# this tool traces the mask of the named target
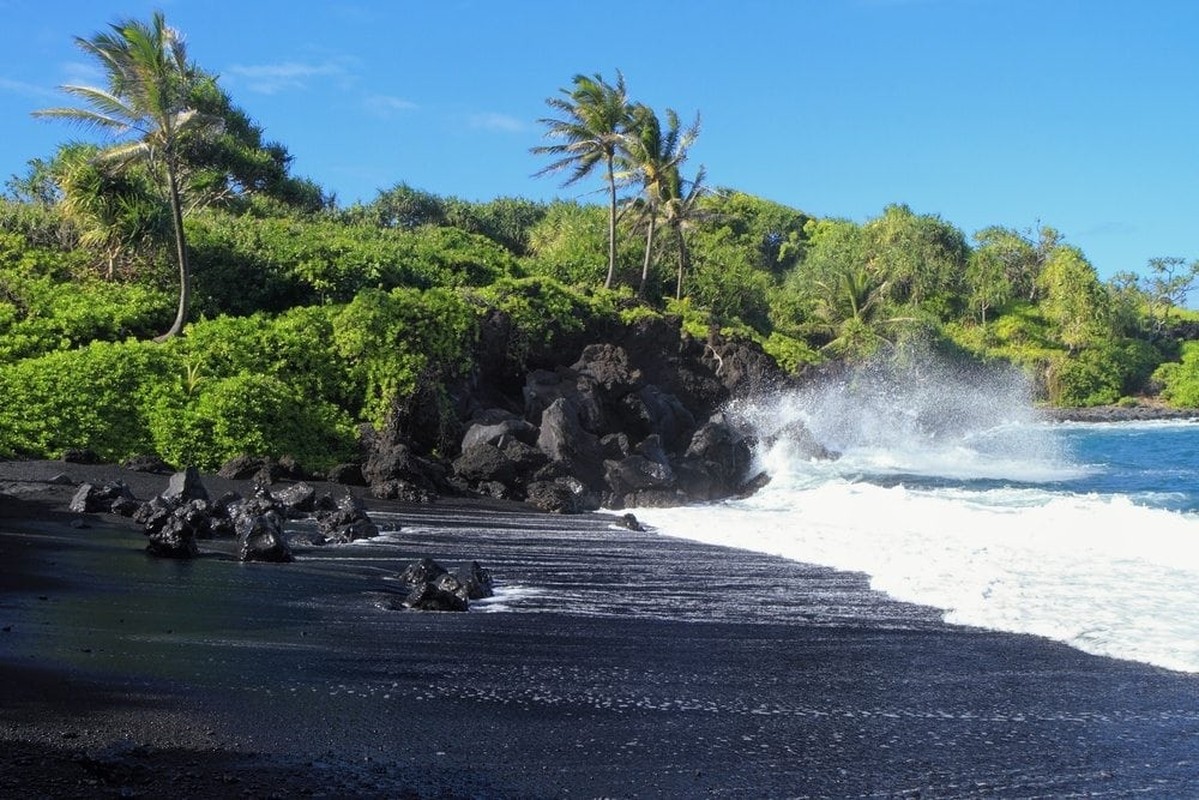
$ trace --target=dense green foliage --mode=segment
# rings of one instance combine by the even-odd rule
[[[1199,341],[1192,340],[1183,343],[1181,350],[1181,360],[1177,362],[1167,362],[1160,365],[1153,374],[1154,379],[1162,384],[1161,394],[1164,399],[1177,407],[1199,408]]]
[[[210,213],[195,215],[187,226],[193,249],[196,303],[201,312],[213,315],[224,313],[247,314],[259,310],[278,312],[297,305],[350,302],[361,290],[406,287],[425,289],[441,286],[480,286],[520,271],[515,256],[490,239],[453,228],[427,226],[404,230],[289,217],[263,218]]]
[[[469,367],[469,347],[475,335],[475,318],[468,304],[457,293],[444,289],[434,289],[424,292],[412,289],[399,288],[388,292],[377,290],[364,291],[338,312],[333,321],[333,339],[337,353],[346,363],[353,381],[363,387],[362,406],[364,417],[378,426],[382,425],[387,413],[397,401],[411,396],[423,381],[433,386]]]
[[[1173,405],[1199,407],[1199,341],[1199,323],[1179,310],[1199,277],[1199,263],[1176,258],[1151,259],[1144,277],[1128,271],[1104,285],[1083,253],[1048,226],[1029,232],[992,225],[968,237],[949,222],[896,203],[865,222],[823,218],[735,190],[708,190],[704,167],[687,177],[681,170],[699,130],[629,99],[624,81],[581,76],[549,104],[558,116],[544,121],[551,143],[534,151],[554,159],[543,172],[567,171],[568,182],[599,176],[606,196],[600,205],[503,198],[481,203],[437,195],[398,183],[369,202],[335,210],[321,188],[288,174],[290,156],[229,99],[214,77],[187,63],[173,113],[197,114],[221,125],[191,125],[175,145],[176,188],[190,211],[184,226],[193,319],[183,335],[160,345],[146,341],[169,324],[179,289],[164,165],[134,160],[110,170],[105,150],[72,143],[8,181],[0,218],[0,455],[54,456],[71,447],[88,447],[110,460],[152,451],[175,463],[212,468],[236,454],[291,455],[309,468],[322,469],[354,455],[360,425],[382,426],[396,408],[431,402],[448,422],[447,387],[480,369],[483,347],[506,346],[502,359],[510,371],[539,364],[614,327],[649,315],[670,314],[692,335],[752,338],[789,371],[831,359],[863,360],[913,339],[960,360],[1012,362],[1027,371],[1044,402],[1082,407],[1156,394]]]
[[[59,456],[67,448],[89,448],[108,460],[154,450],[147,413],[150,393],[169,375],[168,356],[163,349],[146,342],[117,343],[97,341],[75,350],[63,350],[0,365],[0,394],[5,402],[0,415],[0,454],[13,455]]]
[[[149,286],[104,281],[89,272],[79,253],[65,253],[38,247],[25,247],[21,237],[0,231],[0,363],[82,346],[94,340],[118,340],[129,336],[144,337],[156,331],[169,317],[173,300],[168,295]]]

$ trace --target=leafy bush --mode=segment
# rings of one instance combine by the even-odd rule
[[[617,307],[627,295],[621,292],[602,291],[590,294],[574,290],[551,278],[542,277],[504,279],[470,294],[480,309],[497,309],[508,316],[513,326],[509,358],[514,365],[524,365],[554,351],[566,336],[582,334],[594,326],[618,318]]]
[[[761,332],[770,331],[770,313],[768,297],[775,287],[770,274],[753,266],[746,251],[724,233],[708,236],[697,236],[693,252],[692,271],[684,276],[685,291],[699,305],[707,309],[723,323],[739,320]]]
[[[229,378],[244,372],[268,375],[295,387],[302,397],[327,400],[354,410],[360,399],[347,384],[347,368],[336,352],[333,342],[333,318],[338,312],[338,307],[296,307],[274,318],[261,313],[246,317],[222,317],[212,320],[202,320],[188,326],[186,336],[172,340],[166,345],[176,360],[178,372],[193,388],[207,381]]]
[[[823,359],[822,355],[804,340],[775,332],[761,341],[764,350],[787,372],[793,374],[806,365],[820,363]]]
[[[94,340],[120,340],[131,336],[148,337],[165,327],[174,308],[174,299],[170,294],[143,285],[103,281],[81,269],[82,262],[77,255],[23,246],[18,237],[0,233],[0,360],[15,360],[75,347]]]
[[[213,212],[195,214],[186,220],[192,275],[192,309],[195,314],[217,316],[222,314],[247,315],[257,311],[278,312],[294,305],[310,304],[315,301],[315,292],[290,270],[290,265],[272,245],[274,228],[268,228],[268,223],[250,216],[239,217]]]
[[[30,203],[13,201],[0,198],[0,232],[18,235],[26,246],[51,248],[58,250],[68,250],[77,246],[79,239],[79,231],[58,206],[36,202]]]
[[[485,237],[450,228],[385,229],[367,225],[349,226],[328,220],[316,221],[287,218],[234,217],[215,213],[198,215],[189,222],[198,310],[215,315],[221,313],[245,314],[260,310],[276,313],[292,306],[320,302],[348,302],[361,290],[373,288],[456,286],[479,286],[520,270],[513,255]]]
[[[396,401],[411,396],[421,380],[437,384],[465,369],[469,363],[470,347],[476,334],[476,316],[464,299],[452,291],[438,288],[423,292],[398,287],[389,293],[377,290],[364,291],[333,316],[332,339],[339,357],[344,359],[352,379],[363,391],[363,417],[380,427]]]
[[[546,204],[520,198],[499,198],[483,203],[475,203],[450,197],[445,202],[445,222],[454,227],[484,236],[501,245],[514,254],[525,255],[529,250],[530,230],[546,216]]]
[[[94,342],[80,349],[53,353],[0,366],[0,396],[6,400],[0,408],[0,454],[56,457],[69,447],[89,448],[107,460],[117,460],[153,449],[146,416],[147,401],[153,388],[169,381],[170,365],[167,351],[153,343],[137,342],[118,343]]]
[[[573,286],[596,286],[605,283],[608,263],[608,213],[606,207],[568,202],[555,202],[548,206],[543,217],[528,233],[529,249],[534,256],[526,261],[529,273],[551,278]],[[644,237],[619,235],[617,242],[617,266],[616,285],[624,285],[639,272],[644,249]]]
[[[149,426],[156,451],[169,462],[213,470],[231,458],[241,454],[278,457],[291,456],[307,469],[325,469],[347,458],[354,451],[355,433],[353,422],[345,412],[318,398],[304,397],[295,387],[272,375],[239,372],[235,375],[202,383],[193,392],[164,390],[157,393],[149,410]]]
[[[1072,355],[1060,352],[1049,360],[1046,372],[1046,385],[1050,401],[1055,405],[1070,407],[1088,407],[1115,403],[1121,395],[1124,375],[1117,351],[1110,349],[1091,348]]]
[[[1153,380],[1162,384],[1161,397],[1172,406],[1182,408],[1192,408],[1199,407],[1199,341],[1192,340],[1183,343],[1181,351],[1181,361],[1162,363],[1153,373]]]

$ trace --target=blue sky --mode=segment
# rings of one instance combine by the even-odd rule
[[[1199,258],[1199,6],[1188,0],[675,0],[630,4],[537,0],[467,0],[297,3],[272,0],[127,0],[0,0],[0,120],[0,179],[23,171],[28,158],[50,155],[60,141],[84,135],[59,123],[32,119],[29,111],[68,101],[55,87],[66,82],[97,83],[99,75],[72,43],[122,16],[147,19],[156,7],[185,35],[192,59],[219,76],[234,100],[295,156],[294,172],[313,178],[348,204],[402,181],[436,193],[481,200],[501,196],[601,200],[596,183],[563,189],[557,179],[531,177],[546,162],[528,153],[541,139],[545,102],[577,73],[624,74],[632,97],[658,109],[675,108],[685,120],[701,111],[704,125],[690,162],[707,166],[710,184],[747,191],[819,215],[866,221],[894,201],[945,218],[969,235],[988,225],[1055,227],[1083,250],[1104,278],[1121,269],[1141,270],[1154,255]]]

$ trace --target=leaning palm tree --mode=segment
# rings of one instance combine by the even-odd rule
[[[643,198],[642,208],[646,226],[646,240],[641,279],[638,294],[644,296],[651,263],[655,231],[670,189],[669,184],[672,178],[677,181],[679,168],[687,158],[689,149],[699,133],[699,115],[685,131],[681,129],[677,113],[672,108],[666,111],[666,131],[653,109],[638,103],[632,110],[631,127],[623,158],[626,176],[639,178],[642,186]]]
[[[188,99],[196,82],[205,76],[187,61],[185,45],[179,33],[166,25],[162,12],[155,12],[149,24],[129,19],[110,24],[111,32],[96,33],[89,39],[76,37],[76,45],[99,61],[105,73],[108,88],[74,85],[60,87],[66,92],[85,101],[87,108],[53,108],[34,112],[36,116],[62,119],[107,132],[120,140],[99,152],[97,161],[119,173],[137,164],[144,164],[164,183],[170,211],[179,275],[179,305],[174,323],[159,339],[164,340],[180,333],[187,318],[190,288],[190,277],[180,195],[180,146],[185,136],[214,124],[189,106]]]
[[[532,153],[554,156],[555,160],[534,175],[538,176],[570,169],[570,175],[563,185],[570,185],[591,174],[597,165],[603,164],[609,196],[608,269],[604,287],[611,288],[615,278],[616,258],[617,181],[615,171],[616,160],[624,145],[631,112],[623,76],[618,69],[616,85],[610,85],[598,74],[593,76],[575,75],[572,89],[561,89],[561,96],[548,98],[545,103],[561,114],[561,118],[545,118],[538,121],[547,126],[546,137],[559,140],[553,144],[534,147]]]

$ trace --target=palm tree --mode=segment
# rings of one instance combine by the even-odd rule
[[[623,76],[618,69],[616,85],[609,85],[598,73],[593,76],[576,75],[573,79],[573,89],[561,89],[561,96],[546,99],[546,104],[561,114],[561,118],[543,118],[538,121],[547,126],[546,137],[558,140],[555,144],[532,147],[532,153],[554,156],[556,160],[535,174],[539,176],[570,168],[571,172],[563,186],[570,185],[591,174],[597,165],[603,164],[609,194],[608,267],[605,288],[611,288],[615,277],[616,251],[617,183],[615,169],[617,156],[625,145],[631,111]]]
[[[919,319],[909,316],[888,316],[887,296],[889,288],[887,281],[880,281],[866,266],[847,266],[832,281],[815,281],[815,287],[820,294],[816,299],[816,315],[825,331],[833,338],[820,349],[833,352],[844,358],[862,358],[868,356],[884,343],[894,343],[882,334],[884,329],[904,323],[916,323]]]
[[[121,141],[102,150],[96,159],[119,173],[142,163],[165,182],[179,272],[179,304],[174,324],[159,339],[164,340],[180,333],[187,317],[190,288],[190,278],[180,196],[180,145],[188,133],[212,126],[211,119],[197,113],[187,102],[196,82],[205,76],[187,61],[185,45],[179,33],[166,25],[162,12],[155,12],[149,24],[129,19],[110,24],[111,32],[98,33],[87,39],[76,37],[76,45],[99,61],[107,77],[108,88],[74,85],[60,87],[66,92],[85,101],[86,108],[53,108],[34,112],[36,116],[63,119],[121,137],[132,134],[134,138]]]
[[[681,300],[684,275],[690,268],[690,258],[686,235],[687,231],[709,215],[700,205],[699,199],[709,191],[704,184],[706,169],[701,165],[693,179],[686,182],[681,176],[680,170],[676,167],[668,172],[664,184],[664,196],[662,206],[662,217],[664,223],[674,234],[678,250],[676,293],[676,300]]]
[[[651,108],[638,103],[632,110],[630,130],[623,159],[629,176],[639,176],[643,192],[643,212],[646,223],[646,241],[641,280],[637,294],[644,296],[650,268],[655,230],[670,189],[670,180],[678,181],[678,170],[687,157],[690,146],[698,136],[700,123],[699,115],[685,131],[681,129],[677,113],[672,108],[666,111],[667,128],[664,133],[660,120]]]

